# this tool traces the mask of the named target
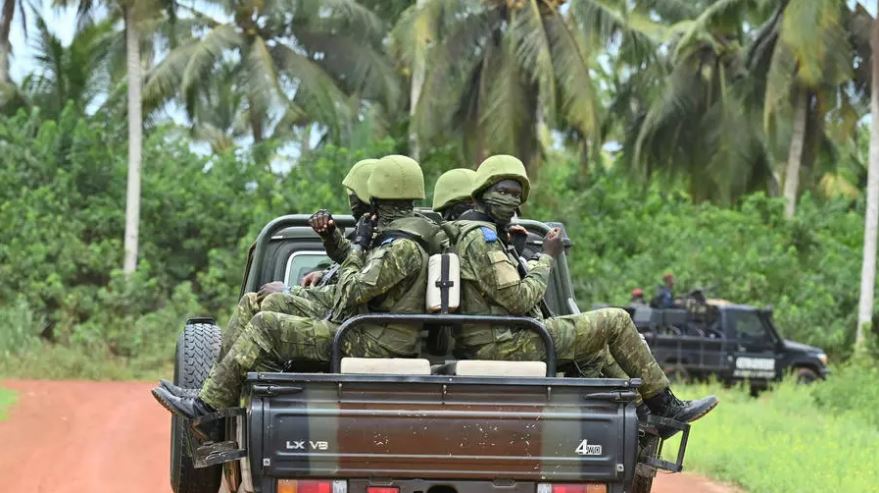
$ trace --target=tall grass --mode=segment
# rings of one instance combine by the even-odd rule
[[[7,389],[0,388],[0,421],[6,419],[8,412],[9,408],[14,404],[17,399],[17,395],[14,391]]]
[[[740,485],[750,492],[768,493],[801,493],[835,491],[879,492],[879,470],[876,460],[879,455],[879,426],[870,417],[875,415],[878,402],[858,402],[865,408],[848,408],[828,405],[827,398],[859,391],[858,386],[848,385],[845,379],[839,377],[807,388],[787,381],[757,398],[749,397],[746,391],[737,389],[726,390],[716,385],[704,385],[681,388],[678,393],[690,398],[711,393],[717,394],[722,401],[718,408],[693,426],[684,467]],[[879,383],[877,379],[872,381],[873,388],[862,390],[870,393]],[[848,368],[841,373],[856,372]]]

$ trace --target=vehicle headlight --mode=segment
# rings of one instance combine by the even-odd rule
[[[826,353],[819,353],[818,352],[817,357],[821,363],[825,366],[827,366],[828,362],[828,358]]]

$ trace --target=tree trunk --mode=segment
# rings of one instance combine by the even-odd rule
[[[871,42],[873,55],[872,66],[871,99],[871,116],[872,120],[870,136],[867,190],[867,205],[865,217],[865,226],[861,286],[858,313],[858,325],[856,331],[855,352],[863,351],[865,344],[865,332],[871,325],[873,310],[874,294],[876,271],[877,225],[879,221],[879,57],[875,56],[879,53],[879,19],[874,20],[871,36]]]
[[[12,23],[15,11],[16,0],[3,0],[2,14],[0,12],[0,85],[7,84],[11,82],[9,71],[10,66],[9,59],[11,55],[11,46],[9,38]]]
[[[134,8],[128,7],[125,12],[126,44],[128,96],[128,166],[126,208],[126,218],[124,244],[124,261],[123,270],[126,275],[132,274],[137,268],[139,227],[141,180],[142,141],[142,103],[141,99],[142,79],[142,71],[139,47],[139,35],[134,15]]]
[[[416,50],[412,68],[412,75],[410,83],[409,128],[409,148],[410,156],[418,162],[420,159],[420,149],[417,132],[415,127],[416,111],[423,87],[426,74],[425,54],[422,47],[426,44],[418,40],[419,46]],[[418,0],[416,5],[420,10],[426,2],[426,0]]]
[[[808,91],[804,88],[799,89],[794,110],[794,123],[789,149],[788,159],[785,172],[783,193],[786,202],[785,209],[786,218],[792,218],[795,214],[801,164],[805,138],[808,103]]]

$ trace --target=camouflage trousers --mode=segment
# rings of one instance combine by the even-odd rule
[[[607,308],[574,315],[555,317],[543,321],[554,342],[559,361],[583,363],[598,375],[617,378],[637,377],[642,379],[641,396],[647,398],[655,395],[669,386],[666,376],[642,340],[626,310],[614,308]],[[543,359],[545,353],[541,339],[532,332],[518,329],[504,339],[496,338],[495,342],[484,345],[476,351],[475,357],[481,359],[526,360],[531,359]]]
[[[331,310],[333,302],[333,293],[332,286],[326,286],[318,288],[303,288],[295,285],[289,293],[272,293],[260,302],[256,293],[246,293],[240,300],[228,323],[222,332],[222,341],[220,357],[226,354],[242,332],[245,325],[258,313],[262,311],[274,312],[318,319],[323,318]]]
[[[199,396],[204,402],[218,409],[238,405],[243,381],[249,371],[277,372],[290,360],[300,361],[329,362],[332,344],[338,324],[330,321],[266,311],[261,311],[251,318],[227,352],[212,369],[201,390]],[[376,332],[368,329],[363,331],[355,330],[346,334],[342,347],[342,354],[365,357],[397,357],[401,355],[379,343],[375,336]]]

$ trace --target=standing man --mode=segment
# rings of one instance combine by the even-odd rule
[[[651,305],[657,308],[674,308],[675,306],[674,288],[675,282],[674,276],[670,273],[665,273],[662,278],[663,282],[657,289],[657,293],[652,301]]]
[[[559,229],[551,230],[544,239],[543,252],[530,265],[529,271],[523,275],[517,267],[517,260],[509,247],[504,243],[505,231],[519,206],[527,200],[530,186],[523,163],[513,156],[498,155],[487,158],[478,168],[473,194],[475,209],[464,214],[457,223],[461,231],[457,245],[461,263],[462,297],[462,313],[525,316],[543,319],[538,305],[544,297],[552,268],[563,249]],[[575,315],[548,318],[544,322],[554,341],[559,360],[575,362],[593,358],[607,347],[619,366],[628,376],[641,378],[643,382],[640,391],[645,403],[653,414],[685,422],[691,422],[705,415],[717,405],[717,399],[713,396],[695,401],[681,401],[671,392],[667,378],[640,337],[627,312],[621,309],[608,308]],[[473,357],[483,359],[529,360],[542,358],[544,351],[540,338],[535,332],[498,325],[472,325],[462,327],[456,337],[460,348]],[[663,436],[671,436],[676,430],[662,429]]]
[[[187,418],[205,415],[217,409],[234,406],[239,403],[241,387],[248,371],[277,371],[286,360],[329,361],[334,333],[341,322],[355,314],[369,312],[418,313],[424,312],[428,254],[421,244],[429,244],[439,227],[414,213],[414,201],[424,199],[423,176],[419,165],[409,157],[393,155],[384,157],[376,163],[368,182],[375,214],[365,214],[356,226],[350,254],[342,264],[329,319],[317,319],[262,311],[253,317],[225,356],[216,364],[196,397],[179,396],[160,386],[151,391],[157,401],[174,414]],[[407,324],[367,325],[347,334],[342,347],[344,354],[368,357],[407,357],[417,353],[420,327]]]

